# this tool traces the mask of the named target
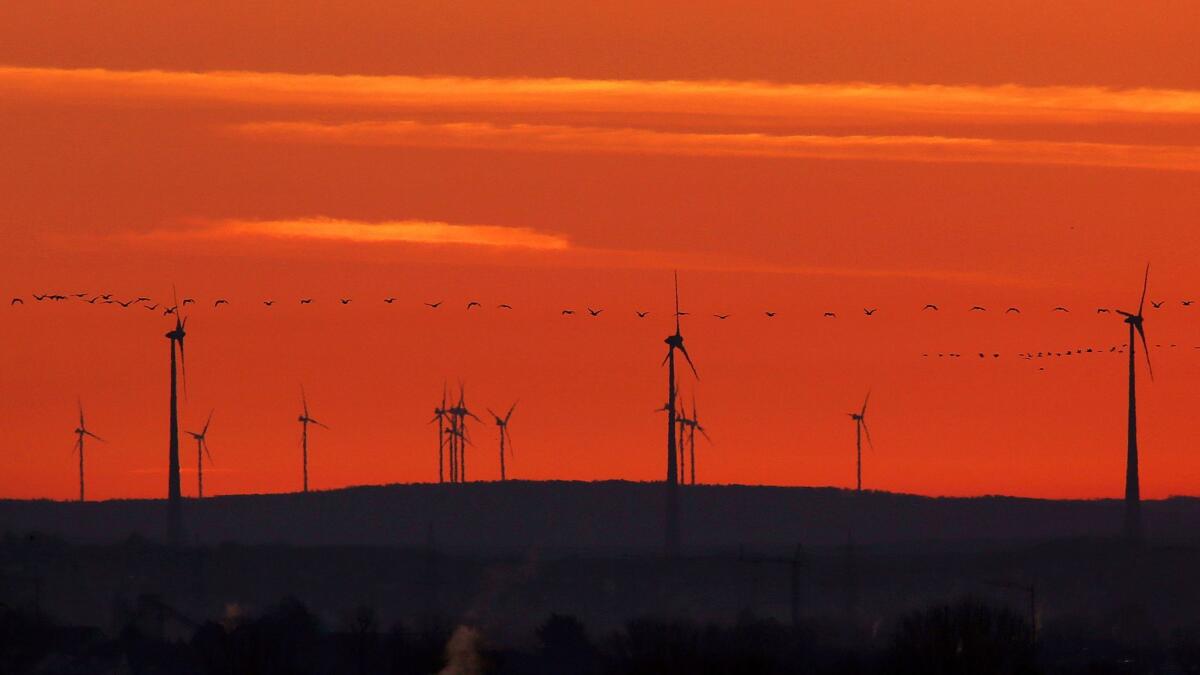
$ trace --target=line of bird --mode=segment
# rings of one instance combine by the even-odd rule
[[[49,293],[31,295],[36,302],[59,302],[75,299],[88,304],[116,305],[122,308],[139,306],[151,311],[161,311],[163,315],[175,314],[181,306],[196,304],[198,300],[184,297],[182,303],[167,305],[145,296],[125,300],[116,298],[110,293],[92,295],[85,293],[74,293],[68,294]],[[561,316],[568,317],[583,313],[595,319],[606,313],[606,308],[595,308],[588,306],[583,312],[572,308],[563,308],[558,311]],[[470,300],[465,303],[465,311],[484,309],[484,305],[478,300]],[[971,313],[988,313],[991,308],[981,305],[972,305],[964,311]],[[999,313],[1006,315],[1019,315],[1024,313],[1020,307],[1008,306]],[[216,298],[211,302],[214,309],[232,304],[227,298]],[[879,311],[879,307],[866,307],[861,309],[862,317],[872,317]],[[926,312],[937,312],[942,311],[938,304],[926,303],[919,311]],[[423,302],[422,305],[432,310],[439,310],[446,302],[440,300],[435,302]],[[315,297],[303,297],[298,299],[298,304],[304,306],[311,305],[318,301]],[[493,308],[502,311],[515,311],[514,305],[507,303],[499,303]],[[337,297],[335,305],[347,306],[354,302],[354,298]],[[641,320],[651,315],[649,310],[634,309],[633,314]],[[731,318],[733,313],[711,313],[712,318],[724,321]],[[1048,310],[1053,313],[1072,313],[1070,308],[1060,305]],[[822,312],[822,318],[835,319],[839,317],[838,311],[827,310]],[[763,310],[761,315],[767,318],[776,318],[780,313],[774,310]],[[24,297],[13,297],[9,306],[25,305]],[[389,296],[382,299],[383,304],[392,305],[399,301],[397,297]],[[1162,309],[1168,302],[1151,300],[1152,309]],[[263,306],[269,308],[279,303],[273,299],[265,299],[260,301]],[[1094,309],[1096,314],[1107,314],[1118,310],[1103,307]],[[1195,304],[1193,299],[1178,300],[1180,306],[1186,308]],[[689,312],[677,310],[679,316],[690,316]]]

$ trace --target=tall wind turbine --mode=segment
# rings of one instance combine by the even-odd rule
[[[505,444],[507,439],[509,446],[509,451],[511,454],[511,437],[508,430],[508,424],[514,411],[516,406],[516,402],[514,402],[504,417],[502,418],[495,413],[489,408],[488,413],[492,415],[499,430],[499,448],[501,479],[502,481],[506,481]]]
[[[84,437],[90,437],[103,443],[103,439],[91,432],[86,427],[82,405],[80,400],[78,403],[79,415],[79,424],[75,432],[77,439],[74,449],[79,458],[79,502],[85,501],[84,456]]]
[[[184,354],[184,342],[187,317],[181,319],[177,311],[174,328],[164,336],[170,341],[170,403],[169,448],[168,509],[168,542],[173,546],[179,545],[183,538],[179,444],[178,399],[178,386],[176,362],[176,351],[178,346],[179,370],[183,377],[185,396],[186,394],[186,362]]]
[[[330,428],[310,416],[305,393],[301,386],[303,411],[298,420],[302,425],[302,450],[303,472],[303,492],[308,493],[308,460],[307,441],[308,435],[307,430],[310,423],[326,429]]]
[[[665,532],[666,538],[666,552],[670,557],[678,554],[680,541],[678,503],[678,452],[676,432],[677,418],[676,350],[682,353],[697,380],[698,373],[684,345],[684,339],[681,332],[680,319],[678,276],[676,271],[674,277],[675,299],[675,332],[663,340],[668,346],[668,351],[663,363],[668,366],[668,398],[666,406],[668,418],[667,431],[667,475],[666,479],[667,495],[666,522]]]
[[[438,471],[438,482],[443,483],[445,479],[445,453],[446,443],[445,420],[448,414],[447,405],[447,391],[445,381],[443,387],[443,396],[440,406],[435,407],[433,419],[430,420],[430,424],[436,421],[438,424],[438,460],[439,464]]]
[[[460,395],[457,403],[448,411],[451,417],[451,426],[450,431],[452,448],[451,452],[452,456],[456,456],[453,462],[456,469],[455,476],[458,482],[466,482],[465,446],[470,444],[470,438],[466,423],[468,417],[481,421],[479,417],[469,410],[465,402],[465,387],[460,381]]]
[[[848,414],[855,423],[856,431],[856,455],[857,465],[856,476],[857,482],[856,487],[856,491],[861,492],[862,488],[862,464],[861,457],[862,441],[864,434],[871,448],[874,448],[865,419],[865,416],[870,395],[870,391],[868,391],[860,411],[856,413],[852,412]]]
[[[1149,350],[1145,335],[1143,311],[1148,285],[1149,264],[1147,264],[1144,277],[1143,289],[1137,312],[1133,313],[1117,310],[1129,326],[1128,395],[1128,418],[1124,534],[1131,541],[1140,541],[1142,534],[1140,510],[1140,483],[1139,478],[1136,413],[1135,360],[1135,331],[1142,342],[1149,375],[1153,382],[1153,372],[1149,356]]]
[[[712,442],[705,429],[699,421],[698,410],[694,395],[693,396],[693,406],[690,418],[685,418],[683,421],[688,430],[687,441],[689,449],[690,475],[690,484],[695,486],[696,482],[695,436],[697,431],[710,443]]]
[[[203,490],[203,459],[205,454],[207,454],[211,463],[212,459],[209,449],[206,436],[212,417],[213,411],[210,410],[210,413],[203,428],[199,433],[190,431],[186,432],[197,442],[197,466],[198,488],[198,499],[202,499],[204,495]]]

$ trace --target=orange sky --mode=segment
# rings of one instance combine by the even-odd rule
[[[1153,261],[1150,297],[1167,302],[1146,317],[1157,381],[1140,376],[1143,495],[1197,494],[1200,470],[1194,414],[1200,359],[1200,308],[1179,302],[1200,293],[1200,56],[1195,3],[918,3],[656,3],[471,2],[455,3],[166,3],[123,0],[90,7],[75,2],[7,3],[0,15],[0,497],[72,498],[78,486],[72,448],[76,395],[83,397],[91,428],[110,442],[88,446],[89,498],[160,496],[166,492],[167,318],[144,309],[32,301],[31,293],[92,291],[169,300],[171,286],[200,300],[189,319],[187,429],[215,408],[205,493],[279,492],[299,488],[299,385],[330,430],[313,431],[310,472],[315,488],[436,479],[436,430],[426,425],[445,381],[465,380],[471,407],[505,409],[515,398],[513,477],[657,479],[664,474],[662,338],[670,331],[670,270],[680,269],[687,343],[704,379],[682,378],[685,399],[695,393],[714,443],[698,447],[700,481],[845,486],[854,480],[852,410],[873,387],[869,421],[877,449],[864,455],[867,487],[945,495],[1120,496],[1123,483],[1126,365],[1119,354],[1023,361],[1016,354],[1123,344],[1126,326],[1094,308],[1135,306],[1143,264]],[[472,478],[498,478],[495,427],[477,424],[468,461]],[[195,494],[195,446],[184,443],[184,494]],[[558,313],[604,306],[599,318]]]

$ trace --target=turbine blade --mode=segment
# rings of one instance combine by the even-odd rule
[[[1148,277],[1150,266],[1148,262],[1147,264],[1145,272],[1143,290],[1139,304],[1138,311],[1138,316],[1142,315],[1148,286]]]
[[[211,464],[215,464],[210,451],[207,440],[206,439],[200,442],[205,454],[208,458]]]
[[[216,409],[210,409],[210,413],[202,430],[201,435],[205,435],[206,434],[212,419],[213,413]]]
[[[871,392],[869,389],[864,401],[863,405],[861,409],[860,415],[865,416]]]
[[[697,371],[685,347],[682,346],[678,347],[683,354],[696,379],[698,380],[700,379]]]
[[[329,429],[330,427],[314,419],[309,418],[309,422],[326,429]]]
[[[869,447],[873,450],[874,449],[873,442],[870,435],[869,429],[866,424],[864,420],[859,420],[859,422],[862,427],[865,436],[868,442]]]
[[[303,412],[303,413],[306,418],[309,416],[309,412],[307,404],[306,395],[303,385],[301,386]]]
[[[504,420],[506,424],[510,419],[517,405],[517,401],[514,401],[507,413]]]
[[[84,430],[84,434],[93,438],[98,441],[102,442],[106,442],[104,439],[87,430]]]
[[[1149,349],[1143,326],[1141,323],[1136,324],[1137,331],[1143,344],[1143,350],[1151,381],[1155,380],[1149,354]]]
[[[677,270],[674,273],[675,312],[676,335],[680,332],[680,311],[679,294],[678,275]]]
[[[77,402],[79,414],[79,425],[80,429],[85,428],[84,415],[81,400],[77,396]]]
[[[695,428],[699,431],[704,438],[711,444],[713,442],[711,438],[703,427],[697,424]]]
[[[500,420],[500,417],[493,412],[490,408],[485,408],[489,414],[495,418],[496,420]]]

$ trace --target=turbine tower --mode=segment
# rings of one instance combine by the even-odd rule
[[[690,474],[690,484],[695,486],[696,480],[695,436],[697,431],[710,443],[712,442],[705,429],[700,423],[698,415],[698,410],[694,395],[693,396],[693,406],[690,419],[685,417],[682,421],[687,429],[687,443],[689,450]]]
[[[856,477],[857,481],[856,486],[856,492],[862,492],[862,463],[861,459],[862,441],[864,433],[869,445],[873,450],[873,445],[865,419],[865,416],[870,395],[870,391],[868,391],[860,411],[856,413],[852,412],[848,414],[855,424],[856,432],[856,456],[857,464]]]
[[[310,417],[305,393],[303,387],[301,387],[303,411],[298,420],[302,425],[302,451],[303,473],[303,492],[308,493],[308,460],[307,441],[308,435],[307,430],[310,423],[318,426],[322,428],[329,429],[326,425]]]
[[[170,546],[178,546],[183,540],[179,444],[178,399],[178,386],[176,362],[176,352],[178,347],[179,372],[182,376],[185,395],[186,397],[186,360],[184,354],[184,342],[187,317],[181,320],[177,310],[174,328],[164,336],[170,341],[170,407],[169,440],[168,515],[167,539]]]
[[[667,454],[665,543],[667,556],[678,556],[680,543],[678,500],[678,452],[676,431],[677,421],[677,406],[676,351],[682,353],[697,380],[698,373],[685,347],[680,324],[678,278],[677,271],[674,276],[675,298],[675,332],[663,340],[668,346],[668,352],[663,362],[668,368],[668,399],[666,405],[666,411],[668,416],[667,433]]]
[[[465,446],[471,443],[465,420],[469,417],[479,421],[483,421],[466,407],[465,400],[465,387],[460,381],[460,395],[457,403],[448,412],[451,418],[451,425],[450,429],[451,443],[452,465],[454,469],[454,478],[459,482],[467,482],[465,455]]]
[[[212,417],[213,411],[211,411],[200,433],[190,431],[186,432],[197,442],[197,467],[198,489],[198,499],[203,499],[203,458],[206,453],[212,463],[212,458],[208,446],[206,436]]]
[[[1149,376],[1153,382],[1153,372],[1149,356],[1149,350],[1145,335],[1143,311],[1148,285],[1149,264],[1147,264],[1144,277],[1143,290],[1136,314],[1117,310],[1129,326],[1128,397],[1127,463],[1126,470],[1124,532],[1127,539],[1132,542],[1139,542],[1142,537],[1140,502],[1139,459],[1137,442],[1135,366],[1135,331],[1142,342]]]
[[[509,445],[509,452],[512,453],[511,444],[511,438],[508,428],[508,424],[514,411],[516,406],[516,402],[514,402],[504,417],[502,418],[495,413],[489,408],[488,413],[492,415],[499,430],[499,450],[500,462],[501,482],[506,480],[505,448],[506,438]]]
[[[77,437],[77,439],[74,449],[79,458],[79,502],[85,502],[84,454],[84,437],[90,437],[103,443],[103,439],[91,432],[86,427],[82,405],[80,400],[78,403],[79,415],[79,424],[77,428],[74,432]]]

